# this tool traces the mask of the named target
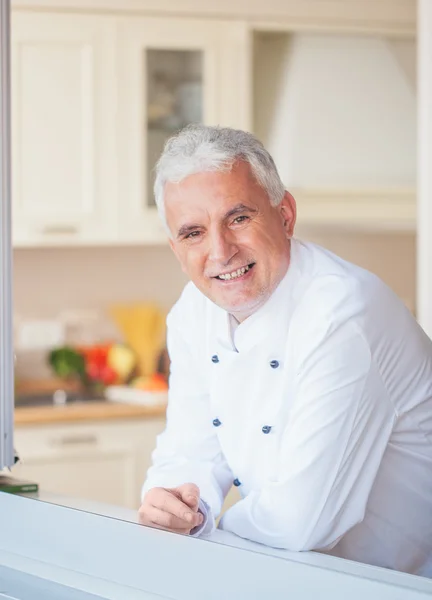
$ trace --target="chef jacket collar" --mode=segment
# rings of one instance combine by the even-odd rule
[[[291,243],[290,263],[285,275],[273,293],[264,305],[244,321],[236,326],[232,327],[229,313],[220,309],[220,321],[218,318],[217,337],[218,345],[224,349],[233,352],[241,352],[246,351],[263,342],[272,343],[276,344],[279,337],[285,340],[293,308],[293,294],[301,273],[300,256],[300,243],[292,238]]]

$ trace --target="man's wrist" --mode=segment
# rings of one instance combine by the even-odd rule
[[[208,535],[213,532],[215,528],[215,524],[213,516],[210,508],[208,504],[200,497],[198,509],[198,512],[202,514],[203,518],[203,522],[198,526],[192,529],[189,536],[196,537],[202,536],[204,535]]]

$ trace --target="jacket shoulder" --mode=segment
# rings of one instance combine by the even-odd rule
[[[297,304],[300,313],[310,310],[315,314],[321,316],[354,316],[357,311],[365,309],[378,299],[388,296],[389,288],[381,279],[371,272],[345,260],[329,251],[314,244],[305,244],[303,250],[305,273]]]

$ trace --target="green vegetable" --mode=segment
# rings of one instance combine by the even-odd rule
[[[64,378],[76,376],[80,378],[84,383],[86,380],[86,369],[84,356],[72,348],[66,346],[58,348],[51,351],[48,356],[48,361],[57,376]]]

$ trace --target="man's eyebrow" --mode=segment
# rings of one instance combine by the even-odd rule
[[[177,237],[178,239],[197,229],[200,226],[192,224],[188,225],[187,224],[182,226],[181,226],[177,233]]]
[[[257,213],[257,209],[253,208],[241,203],[239,203],[231,209],[224,215],[223,219],[225,220],[237,214],[245,212],[253,213]]]

